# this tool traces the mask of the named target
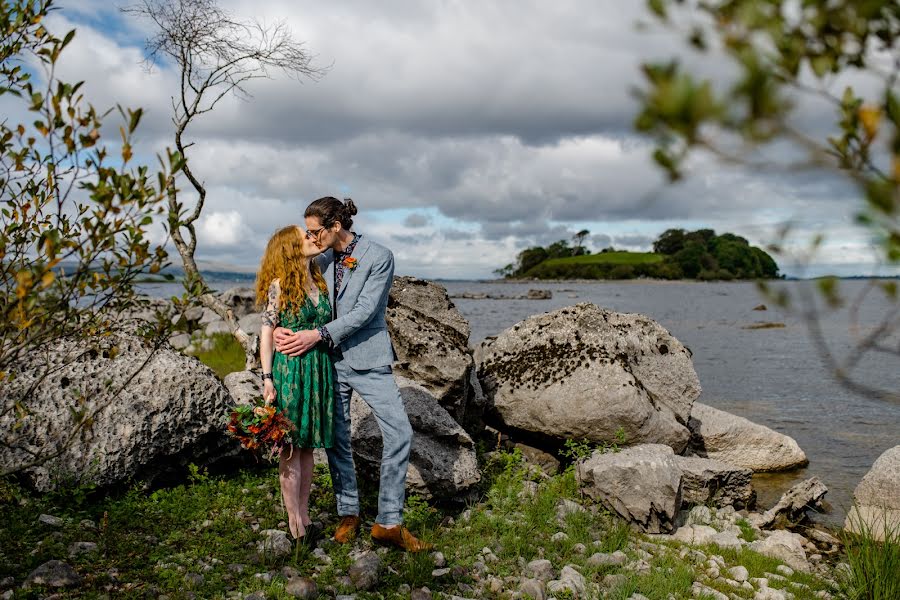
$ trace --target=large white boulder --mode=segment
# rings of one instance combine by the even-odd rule
[[[695,401],[690,417],[689,425],[691,432],[689,452],[698,456],[715,459],[730,464],[750,469],[755,472],[779,471],[802,467],[808,463],[806,455],[793,438],[743,418]]]
[[[845,529],[857,533],[867,533],[877,540],[883,540],[887,537],[900,541],[900,444],[885,451],[875,462],[870,470],[859,483],[854,493],[855,503],[848,514],[845,524]]]
[[[22,405],[28,412],[17,429],[14,414],[0,416],[0,429],[5,443],[0,445],[0,468],[14,468],[28,463],[33,452],[58,455],[45,463],[26,470],[25,477],[40,491],[52,490],[60,481],[72,480],[104,486],[134,479],[152,478],[180,463],[193,462],[201,464],[205,458],[217,456],[226,444],[221,422],[228,402],[228,392],[212,370],[166,345],[155,349],[136,336],[121,334],[92,341],[62,341],[49,353],[33,356],[16,370],[16,379],[4,387],[0,393],[16,395],[29,388],[34,388],[22,398]],[[77,430],[73,414],[89,415],[89,425]]]
[[[391,338],[397,357],[394,368],[396,374],[418,383],[430,391],[446,411],[469,431],[479,430],[484,406],[484,398],[475,374],[474,359],[468,345],[470,330],[469,324],[450,300],[444,287],[431,281],[410,277],[395,277],[390,292],[386,318]]]
[[[595,451],[592,456],[576,464],[576,477],[583,492],[647,533],[668,533],[674,530],[675,522],[682,500],[682,473],[671,447],[659,444],[646,444],[628,448],[619,452]]]
[[[498,425],[541,436],[548,436],[558,443],[568,439],[580,439],[598,442],[615,440],[618,429],[623,429],[627,444],[662,443],[680,452],[686,447],[690,435],[686,426],[694,400],[700,395],[700,386],[687,349],[658,323],[643,315],[614,313],[591,304],[580,304],[542,315],[531,317],[483,343],[476,351],[478,374]]]

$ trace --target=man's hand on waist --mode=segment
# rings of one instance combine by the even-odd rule
[[[292,357],[299,356],[306,353],[321,341],[321,335],[319,331],[315,330],[304,330],[296,332],[292,332],[284,328],[282,333],[279,337],[279,330],[275,330],[275,342],[276,350],[285,355]]]

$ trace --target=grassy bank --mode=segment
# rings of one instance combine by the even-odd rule
[[[550,267],[557,267],[567,265],[626,265],[649,264],[659,263],[663,261],[663,255],[651,252],[647,253],[641,252],[607,252],[594,254],[563,258],[549,259],[543,263]]]
[[[409,598],[410,590],[427,586],[435,596],[505,598],[520,590],[532,560],[547,559],[556,578],[569,568],[582,577],[586,587],[579,597],[605,597],[624,600],[637,592],[650,599],[691,598],[696,585],[750,599],[754,593],[709,577],[710,563],[726,568],[742,564],[752,577],[769,577],[771,587],[789,590],[797,600],[813,600],[833,591],[826,581],[800,573],[775,579],[779,561],[746,550],[690,549],[673,542],[661,542],[640,536],[603,510],[589,506],[579,494],[572,470],[535,482],[516,454],[495,454],[486,465],[486,481],[478,502],[465,506],[436,508],[414,496],[408,501],[406,524],[434,544],[443,556],[409,555],[392,550],[378,550],[384,563],[375,588],[354,592],[347,575],[354,558],[364,551],[374,549],[366,533],[375,512],[375,490],[367,486],[364,495],[364,516],[370,518],[357,542],[343,547],[324,539],[315,551],[299,545],[287,556],[277,558],[257,551],[265,529],[285,529],[275,468],[259,468],[218,479],[196,472],[183,485],[148,493],[136,487],[115,496],[91,498],[84,490],[37,497],[8,484],[3,488],[2,509],[6,523],[0,534],[0,577],[18,598],[43,598],[50,590],[18,588],[30,572],[48,560],[66,560],[83,578],[81,584],[61,592],[60,598],[93,597],[240,598],[257,591],[268,598],[289,598],[288,583],[297,575],[313,578],[322,599],[355,592],[357,598]],[[330,535],[336,523],[327,470],[321,465],[314,484],[312,514]],[[605,564],[593,555],[621,556],[622,562]],[[41,514],[60,518],[52,524],[42,522]],[[554,593],[556,598],[572,598],[575,594],[565,591]]]

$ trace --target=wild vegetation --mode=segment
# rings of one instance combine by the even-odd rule
[[[598,253],[592,254],[582,246],[569,246],[567,240],[561,240],[547,247],[531,247],[519,253],[516,265],[509,265],[497,273],[509,278],[566,279],[630,279],[640,277],[667,279],[725,280],[740,279],[770,279],[778,277],[778,266],[766,251],[750,245],[746,239],[730,233],[716,235],[713,230],[705,229],[690,232],[682,229],[668,229],[653,243],[653,252],[629,252],[607,248]]]
[[[64,428],[69,434],[38,453],[30,445],[30,434],[42,428],[42,407],[35,404],[34,391],[52,371],[48,361],[34,361],[51,350],[57,350],[57,369],[94,350],[92,345],[116,331],[117,316],[146,304],[133,285],[142,278],[158,272],[166,263],[165,241],[152,244],[147,233],[155,215],[162,215],[166,186],[183,166],[177,151],[159,158],[158,172],[133,162],[132,140],[142,119],[142,110],[119,107],[117,117],[88,103],[80,90],[83,83],[62,81],[56,75],[58,61],[75,36],[74,29],[59,38],[43,27],[53,4],[51,0],[0,2],[0,92],[11,111],[0,122],[0,376],[0,445],[15,459],[0,465],[0,476],[40,464],[62,453],[89,428],[95,413],[119,398],[122,390],[108,383],[92,393],[90,411],[83,392],[72,390],[72,409]],[[157,345],[167,338],[170,314],[137,331]],[[107,129],[120,131],[111,141],[101,133]],[[70,352],[60,352],[62,341],[69,342]],[[21,372],[29,364],[28,378]]]
[[[338,545],[325,539],[336,523],[327,468],[318,465],[312,496],[312,517],[324,524],[324,535],[316,549],[300,544],[281,557],[258,551],[264,530],[283,527],[276,468],[263,465],[228,476],[214,476],[194,467],[185,484],[146,492],[137,485],[113,495],[96,496],[92,489],[76,488],[36,497],[9,483],[0,488],[0,505],[9,524],[0,530],[0,580],[10,577],[19,583],[38,565],[53,559],[65,559],[84,577],[80,584],[57,597],[144,596],[223,598],[260,592],[269,598],[292,598],[286,587],[297,575],[315,580],[319,596],[354,593],[346,574],[358,553],[375,549],[364,532],[353,545]],[[572,467],[553,477],[541,476],[517,451],[483,453],[486,478],[478,498],[466,505],[433,505],[418,497],[410,497],[405,514],[406,524],[437,545],[445,567],[436,567],[434,554],[410,555],[393,550],[379,550],[383,564],[376,587],[355,593],[359,600],[409,597],[409,589],[427,587],[434,593],[471,597],[478,590],[490,597],[503,596],[490,586],[504,586],[505,578],[522,576],[528,561],[546,558],[556,571],[569,564],[589,582],[601,585],[611,599],[625,600],[637,592],[652,600],[692,597],[692,587],[698,580],[751,599],[752,595],[705,579],[706,562],[678,543],[656,544],[580,496]],[[737,552],[706,546],[699,549],[728,566],[744,565],[751,578],[777,572],[780,562],[748,550]],[[828,581],[799,572],[771,582],[772,587],[790,590],[798,600],[814,600],[821,591],[836,591]],[[623,564],[599,564],[588,559],[595,553],[608,553],[623,552]],[[363,512],[375,514],[377,490],[369,484],[363,490]],[[48,590],[39,586],[16,590],[16,598],[41,598]],[[638,570],[626,566],[645,563]],[[583,504],[588,510],[571,508]]]

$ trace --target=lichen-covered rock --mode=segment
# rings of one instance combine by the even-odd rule
[[[491,416],[502,425],[538,436],[548,436],[558,442],[568,439],[583,439],[600,442],[614,440],[619,429],[623,429],[627,443],[663,443],[680,452],[686,447],[690,435],[686,425],[694,400],[699,396],[700,386],[687,349],[656,322],[642,315],[614,313],[591,304],[580,304],[542,315],[531,317],[483,343],[475,352],[479,376],[492,408]]]
[[[597,451],[589,458],[576,464],[576,477],[583,492],[647,533],[668,533],[674,530],[676,517],[682,502],[682,473],[671,447],[659,444],[648,444],[628,448],[618,453]]]
[[[42,491],[53,489],[62,477],[103,486],[133,479],[152,479],[167,470],[189,462],[199,464],[220,452],[226,442],[222,434],[221,421],[228,398],[228,392],[212,370],[166,345],[154,350],[138,337],[123,334],[89,342],[61,341],[50,353],[32,356],[16,370],[16,379],[0,390],[1,394],[19,395],[43,377],[30,394],[21,399],[27,411],[18,429],[14,427],[15,414],[0,416],[0,428],[6,444],[0,444],[0,467],[11,468],[26,464],[34,451],[44,454],[60,451],[59,456],[26,471],[25,475],[32,485]],[[81,411],[90,416],[90,426],[80,431],[74,429],[73,411]]]
[[[872,537],[878,540],[884,540],[891,532],[895,540],[900,534],[900,444],[885,451],[875,462],[870,470],[859,483],[854,493],[855,504],[848,514],[844,528],[855,533],[869,532]]]
[[[806,455],[793,438],[743,418],[695,401],[688,424],[691,431],[690,452],[697,456],[714,459],[758,472],[779,471],[802,467],[808,463]]]
[[[386,318],[391,337],[397,356],[394,369],[397,374],[420,384],[430,391],[457,422],[470,431],[475,431],[480,425],[484,402],[483,394],[474,374],[474,360],[468,345],[470,330],[469,324],[449,299],[446,289],[433,282],[412,277],[395,277],[390,292]]]
[[[677,456],[676,461],[683,472],[683,503],[687,505],[722,506],[733,506],[739,509],[752,505],[755,495],[751,485],[752,470],[709,459]]]
[[[414,432],[407,478],[407,485],[409,489],[426,497],[459,497],[465,495],[480,479],[474,443],[471,437],[440,405],[430,391],[417,383],[400,376],[395,377]],[[371,410],[358,394],[354,393],[351,402],[351,432],[358,474],[378,475],[382,453],[382,439],[378,424]]]

